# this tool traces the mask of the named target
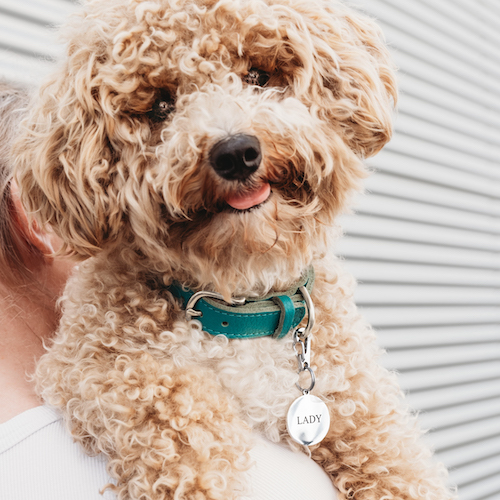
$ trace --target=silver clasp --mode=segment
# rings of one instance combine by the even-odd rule
[[[234,306],[240,306],[246,303],[246,298],[232,298],[230,302],[225,301],[223,295],[216,292],[200,291],[193,294],[188,301],[186,305],[186,309],[185,314],[187,322],[196,317],[201,317],[203,313],[194,309],[194,307],[199,300],[203,298],[210,298],[219,300],[229,305]]]
[[[297,356],[298,362],[298,367],[299,371],[303,371],[305,369],[310,366],[311,348],[311,336],[304,337],[305,328],[298,328],[294,333],[294,339],[293,348]],[[297,346],[301,347],[300,348],[300,352],[298,351]]]
[[[308,371],[311,378],[310,386],[306,388],[301,387],[299,383],[296,383],[297,388],[304,394],[308,394],[315,387],[315,375],[310,365],[311,349],[311,343],[312,337],[310,336],[304,337],[303,334],[306,328],[299,328],[294,333],[294,339],[293,348],[297,357],[298,363],[298,372],[299,374],[305,371]],[[300,345],[300,352],[296,347]]]
[[[308,315],[308,321],[306,327],[296,329],[293,336],[293,348],[297,357],[299,374],[305,371],[308,371],[311,378],[310,386],[306,388],[301,387],[299,383],[296,383],[297,388],[305,395],[312,391],[315,385],[315,375],[310,365],[312,337],[311,332],[315,322],[315,315],[314,306],[308,291],[304,286],[300,286],[299,290],[304,298]]]
[[[298,287],[304,299],[308,316],[308,319],[306,327],[302,327],[295,330],[293,336],[293,348],[297,357],[299,365],[299,372],[304,370],[310,366],[311,346],[311,338],[312,340],[311,332],[315,322],[315,313],[314,306],[308,291],[304,286]],[[300,353],[297,349],[297,346],[300,346]]]

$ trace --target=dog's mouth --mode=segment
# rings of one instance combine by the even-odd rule
[[[230,194],[225,198],[225,202],[232,208],[239,211],[246,211],[261,205],[269,199],[271,192],[271,187],[269,182],[265,182],[256,188]]]

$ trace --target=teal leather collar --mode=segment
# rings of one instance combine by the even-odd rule
[[[206,292],[194,292],[175,282],[167,288],[175,298],[180,299],[186,312],[187,319],[198,319],[202,324],[203,330],[213,335],[224,335],[231,339],[254,338],[269,336],[276,338],[282,338],[291,330],[297,327],[304,317],[307,309],[305,298],[299,288],[304,287],[310,293],[314,282],[314,271],[311,266],[303,275],[300,280],[285,292],[271,293],[265,296],[256,298],[234,299],[233,305],[224,301],[221,296],[214,298],[217,294]]]

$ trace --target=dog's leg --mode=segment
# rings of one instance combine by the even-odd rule
[[[112,488],[120,499],[150,499],[223,500],[239,498],[243,491],[241,472],[249,467],[250,432],[246,425],[238,418],[228,397],[222,392],[209,371],[196,368],[180,369],[165,365],[146,352],[134,355],[118,355],[104,376],[91,376],[88,363],[85,371],[87,375],[79,384],[81,391],[76,391],[73,384],[73,394],[64,393],[67,403],[63,409],[74,437],[92,454],[102,452],[109,456],[109,470],[116,483]],[[104,375],[103,364],[97,361],[100,373]]]
[[[238,471],[248,468],[249,431],[236,415],[229,400],[213,381],[210,373],[196,368],[188,369],[167,369],[146,353],[133,360],[124,357],[117,359],[115,369],[110,374],[110,388],[114,393],[106,407],[113,410],[103,417],[104,427],[96,438],[104,443],[110,457],[110,469],[116,479],[119,498],[135,498],[168,499],[173,498],[222,500],[238,498],[237,492],[242,493],[241,476]]]
[[[150,291],[148,295],[144,282],[130,281],[127,287],[113,280],[124,279],[123,273],[116,279],[110,272],[107,278],[87,262],[80,271],[79,287],[68,291],[61,328],[54,344],[40,362],[37,373],[40,392],[49,404],[61,409],[74,437],[91,454],[103,453],[109,457],[109,469],[118,499],[141,499],[226,500],[244,497],[244,470],[249,469],[250,429],[239,417],[235,404],[216,380],[211,369],[196,362],[196,332],[181,321],[173,325],[174,305],[158,293]],[[87,273],[89,287],[83,287]]]
[[[313,361],[318,381],[317,390],[328,403],[331,415],[331,425],[329,433],[322,443],[313,450],[313,456],[332,477],[336,486],[345,497],[360,500],[378,500],[382,499],[401,500],[445,500],[453,497],[444,485],[444,468],[431,462],[429,449],[420,441],[421,433],[414,418],[403,403],[401,393],[394,376],[378,364],[379,348],[375,345],[373,333],[356,311],[350,295],[351,285],[339,274],[335,279],[326,280],[326,274],[319,272],[315,287],[314,299],[317,305],[318,326],[314,336]]]

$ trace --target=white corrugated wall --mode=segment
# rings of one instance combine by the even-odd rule
[[[75,9],[75,3],[70,0],[0,0],[0,78],[25,84],[36,85],[39,79],[46,73],[50,63],[62,53],[61,47],[56,43],[57,39],[53,26],[62,23],[65,17]]]
[[[357,297],[358,303],[378,332],[380,343],[388,352],[384,359],[385,366],[400,372],[401,385],[408,391],[410,404],[420,411],[423,427],[433,429],[427,438],[435,447],[439,458],[451,469],[450,482],[458,486],[461,500],[500,499],[500,119],[500,0],[352,0],[380,22],[399,68],[401,95],[394,139],[381,154],[367,162],[378,171],[367,182],[368,195],[360,200],[356,215],[345,219],[347,236],[338,249],[360,282]]]
[[[351,0],[380,21],[399,68],[401,93],[395,138],[383,152],[368,162],[377,172],[367,181],[368,195],[360,199],[355,216],[345,218],[347,236],[337,247],[360,283],[357,295],[358,303],[377,330],[381,345],[387,349],[384,365],[401,373],[399,377],[413,407],[421,412],[423,427],[432,429],[427,438],[435,447],[439,457],[451,470],[450,483],[458,485],[460,500],[500,500],[500,79],[500,0]],[[48,25],[59,22],[74,8],[71,0],[0,0],[0,77],[35,84],[51,63],[42,60],[60,54]]]

